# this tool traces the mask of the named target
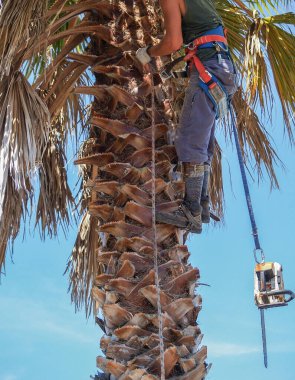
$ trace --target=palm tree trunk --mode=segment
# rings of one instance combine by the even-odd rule
[[[95,279],[92,294],[96,306],[103,314],[105,335],[101,339],[100,345],[105,356],[97,357],[97,367],[112,379],[134,379],[151,380],[160,378],[159,323],[153,257],[154,253],[152,239],[152,175],[151,171],[152,149],[151,122],[152,118],[151,99],[152,88],[150,75],[144,75],[141,66],[134,57],[134,50],[153,42],[152,37],[159,37],[160,31],[159,7],[156,1],[147,6],[145,1],[107,1],[113,5],[104,16],[98,16],[99,27],[112,32],[99,39],[92,38],[91,55],[97,57],[97,64],[92,67],[96,78],[96,86],[79,88],[77,92],[95,95],[90,122],[91,126],[90,141],[78,163],[92,165],[92,179],[87,184],[91,189],[88,210],[92,217],[98,220],[98,233],[102,243],[97,253],[97,266],[100,270]],[[206,347],[200,347],[202,335],[196,321],[203,300],[195,291],[200,272],[190,265],[188,248],[184,245],[184,233],[171,225],[157,224],[158,263],[163,317],[163,333],[165,349],[165,375],[167,379],[204,380],[208,368],[205,362],[207,351]],[[171,110],[167,101],[171,95],[168,88],[161,84],[156,87],[156,110],[155,114],[156,132],[156,199],[157,209],[162,211],[177,210],[183,196],[184,182],[172,180],[172,171],[177,163],[177,158],[171,137]],[[106,375],[97,375],[101,380]]]

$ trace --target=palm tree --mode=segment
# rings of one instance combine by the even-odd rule
[[[162,32],[161,13],[157,1],[127,0],[59,0],[53,1],[25,0],[7,0],[2,2],[0,21],[1,110],[0,115],[0,168],[1,176],[0,265],[4,269],[7,247],[18,235],[21,222],[34,213],[43,238],[55,236],[60,225],[66,232],[71,222],[70,210],[75,209],[82,217],[76,243],[67,267],[70,277],[71,297],[77,308],[85,306],[88,317],[94,309],[97,322],[105,333],[101,340],[101,348],[106,356],[97,358],[97,365],[104,373],[96,378],[152,380],[159,378],[161,370],[161,342],[164,346],[165,377],[173,379],[204,379],[209,368],[205,362],[207,348],[201,345],[202,335],[196,320],[203,301],[196,290],[199,271],[191,266],[183,232],[171,226],[158,224],[156,231],[156,246],[153,241],[152,206],[152,133],[155,132],[156,155],[154,184],[157,210],[176,210],[183,197],[183,182],[172,175],[177,163],[172,134],[177,124],[185,83],[173,81],[162,83],[157,75],[145,74],[133,54],[137,48],[157,41]],[[235,61],[240,75],[241,86],[234,99],[239,135],[245,161],[255,160],[258,176],[262,176],[264,166],[273,186],[278,186],[274,165],[279,161],[263,122],[265,116],[270,117],[274,102],[273,93],[277,92],[283,112],[285,126],[292,144],[294,121],[294,61],[291,53],[294,39],[288,25],[294,25],[294,13],[276,11],[279,2],[266,0],[257,1],[219,0],[217,5],[227,27]],[[80,148],[76,163],[80,165],[81,185],[77,203],[68,184],[66,167],[68,140],[73,131],[78,142],[80,134],[86,137]],[[212,207],[221,218],[223,197],[221,167],[222,153],[217,144],[211,187]],[[166,60],[157,60],[154,65],[155,73]],[[162,318],[158,317],[158,295],[161,301]],[[158,274],[160,282],[160,295],[154,283]],[[158,252],[157,263],[155,268],[155,247]],[[162,324],[163,341],[158,335]],[[225,132],[229,137],[231,132],[225,124]]]

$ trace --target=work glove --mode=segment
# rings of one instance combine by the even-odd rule
[[[144,65],[145,65],[151,62],[151,58],[147,51],[147,49],[151,46],[146,46],[148,47],[140,48],[138,49],[136,53],[136,58]]]

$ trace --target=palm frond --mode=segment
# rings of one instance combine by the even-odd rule
[[[75,87],[89,84],[89,77],[85,72],[87,65],[67,60],[66,57],[69,52],[83,53],[87,46],[85,42],[86,36],[95,33],[93,26],[81,13],[96,6],[94,2],[64,1],[24,1],[10,0],[4,2],[0,13],[0,30],[1,40],[0,47],[1,89],[0,137],[1,157],[1,194],[0,199],[2,248],[0,267],[4,259],[4,252],[13,232],[17,230],[10,226],[8,215],[12,214],[17,225],[26,212],[31,216],[32,210],[25,211],[29,199],[33,200],[34,191],[32,185],[33,176],[39,171],[40,191],[37,208],[36,223],[39,224],[42,238],[45,234],[56,235],[59,224],[66,230],[70,220],[69,209],[75,204],[67,181],[65,152],[70,130],[74,129],[77,137],[76,127],[81,121],[85,124],[85,110],[86,106],[82,97],[73,93]],[[37,83],[31,86],[20,71],[24,70],[32,82],[33,73],[39,76]],[[11,195],[19,204],[7,202],[9,184],[12,178]],[[13,205],[19,213],[13,212]],[[66,7],[71,7],[70,13]],[[53,12],[50,17],[49,12]]]
[[[295,114],[295,91],[294,87],[295,79],[295,60],[293,54],[295,38],[293,34],[277,25],[276,24],[277,22],[281,23],[285,15],[288,22],[292,22],[295,26],[295,14],[291,18],[288,13],[279,17],[272,17],[269,19],[265,19],[265,27],[262,31],[262,34],[265,41],[267,54],[272,73],[273,78],[277,92],[279,97],[288,134],[291,142],[294,142],[293,128],[295,124],[294,116]]]
[[[44,30],[46,25],[45,20],[45,14],[47,10],[47,1],[33,0],[11,0],[7,1],[4,1],[0,11],[0,71],[1,75],[8,75],[11,69],[11,66],[20,66],[21,62],[17,60],[17,54],[20,49],[22,50],[32,46],[36,36],[40,35]]]
[[[215,152],[212,163],[212,173],[210,181],[211,181],[210,186],[210,195],[212,207],[213,212],[223,221],[224,215],[224,190],[223,186],[222,165],[222,151],[220,146],[216,140],[215,145]]]
[[[70,283],[69,290],[71,293],[71,299],[77,310],[84,306],[86,311],[86,315],[89,316],[92,309],[92,304],[91,291],[96,275],[100,274],[102,268],[99,268],[97,260],[98,248],[100,244],[99,235],[97,231],[98,224],[98,220],[87,213],[83,216],[79,229],[74,248],[71,256],[68,262],[65,273],[69,273]]]
[[[271,138],[267,131],[260,121],[258,116],[248,104],[247,97],[242,88],[239,88],[233,99],[233,104],[237,117],[237,122],[238,132],[244,158],[246,163],[250,163],[252,158],[254,158],[255,168],[259,179],[263,178],[264,167],[271,182],[271,187],[279,187],[278,181],[275,168],[278,164],[282,165],[282,164],[271,141]]]
[[[258,106],[261,111],[261,117],[266,116],[271,122],[274,106],[274,100],[277,92],[283,112],[285,126],[291,142],[294,142],[293,131],[294,125],[294,101],[295,95],[294,84],[295,61],[292,54],[295,39],[290,27],[295,24],[295,15],[291,12],[277,14],[277,9],[274,15],[262,17],[266,11],[264,2],[258,1],[249,2],[238,0],[219,0],[218,9],[228,29],[230,43],[232,47],[234,59],[238,70],[241,76],[241,82],[247,95],[247,104],[254,109]]]
[[[295,40],[293,35],[282,27],[276,24],[276,20],[281,21],[285,19],[285,24],[294,22],[295,18],[288,13],[277,18],[276,16],[264,19],[259,18],[254,21],[246,39],[245,57],[246,89],[249,98],[247,103],[255,105],[258,97],[262,111],[268,110],[270,115],[273,104],[273,87],[271,84],[270,74],[272,76],[280,101],[288,134],[291,142],[293,142],[293,133],[292,128],[294,125],[293,115],[295,110],[294,99],[295,95],[293,83],[295,78],[294,74],[295,66],[295,61],[290,53]],[[270,105],[268,109],[266,103]]]
[[[69,226],[71,219],[70,210],[74,208],[75,202],[71,190],[68,184],[66,165],[65,149],[64,144],[66,140],[61,132],[62,129],[57,126],[51,132],[45,151],[42,158],[42,162],[39,168],[39,182],[40,186],[38,203],[36,213],[36,224],[39,224],[41,237],[45,238],[46,234],[52,237],[57,235],[59,226],[66,232]]]
[[[273,12],[277,13],[282,11],[292,4],[293,0],[248,0],[247,3],[254,8],[259,10],[263,15],[265,11],[271,13],[269,12]]]
[[[41,161],[48,139],[48,132],[50,124],[50,117],[48,109],[42,100],[32,88],[25,77],[20,72],[16,72],[12,78],[6,76],[1,82],[0,100],[2,106],[0,114],[0,211],[1,227],[5,229],[12,226],[5,226],[4,215],[9,212],[8,207],[16,207],[5,199],[9,197],[8,188],[10,182],[13,181],[13,191],[12,196],[21,200],[25,203],[32,193],[32,182],[38,166]],[[7,236],[7,234],[0,230],[0,236]],[[21,210],[21,203],[17,209]],[[16,218],[16,222],[21,218]],[[8,242],[4,242],[4,246]]]
[[[20,189],[16,189],[12,176],[8,176],[4,194],[1,194],[5,207],[4,206],[1,212],[0,223],[0,275],[5,271],[5,261],[8,250],[13,251],[13,243],[19,233],[21,226],[21,221],[25,222],[28,215],[29,217],[32,200],[31,196],[32,192],[28,179],[26,186],[27,191]]]

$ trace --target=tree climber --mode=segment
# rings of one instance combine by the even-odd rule
[[[208,190],[210,167],[214,150],[216,109],[206,92],[200,86],[200,77],[199,72],[194,64],[190,64],[188,68],[189,81],[180,118],[180,124],[176,134],[175,145],[179,162],[181,162],[185,185],[184,211],[188,209],[190,216],[193,216],[194,224],[193,232],[202,233],[202,223],[209,223],[210,219],[209,199]],[[163,12],[164,18],[165,35],[158,45],[141,48],[137,51],[136,55],[143,65],[150,63],[152,57],[168,55],[180,49],[184,43],[188,48],[201,36],[220,36],[225,40],[222,20],[215,9],[214,0],[159,0]],[[217,78],[228,95],[232,95],[236,89],[236,74],[226,44],[222,42],[208,42],[201,44],[193,54],[199,58],[206,70]],[[160,220],[183,228],[183,219],[187,225],[187,212],[180,211],[168,216],[167,220]]]

